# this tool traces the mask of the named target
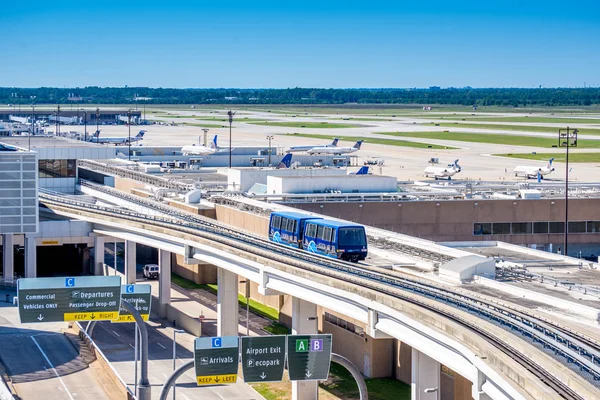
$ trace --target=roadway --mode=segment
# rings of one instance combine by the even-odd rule
[[[106,322],[97,324],[93,332],[94,340],[126,383],[133,389],[135,380],[134,359],[135,338],[134,333],[135,327],[134,323],[124,323],[114,324]],[[173,370],[173,329],[153,320],[147,322],[149,345],[149,379],[152,389],[152,397],[157,399],[163,384]],[[176,389],[178,398],[185,400],[200,398],[207,400],[258,400],[263,398],[239,378],[238,383],[230,385],[219,385],[198,387],[195,382],[194,371],[190,370],[179,379]],[[194,336],[185,333],[177,334],[176,363],[177,367],[193,358],[193,350]],[[138,380],[140,371],[138,366]]]
[[[4,302],[1,306],[0,321],[0,359],[6,370],[20,398],[24,400],[45,400],[49,399],[66,400],[109,400],[109,396],[94,373],[80,356],[74,346],[62,332],[67,323],[21,324],[18,315],[18,309]],[[3,299],[6,292],[2,292]]]

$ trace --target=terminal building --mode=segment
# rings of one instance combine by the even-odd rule
[[[86,108],[83,112],[80,108],[73,110],[66,107],[61,109],[59,115],[60,123],[67,124],[83,124],[85,119],[89,125],[94,125],[98,122],[99,124],[118,123],[124,122],[119,118],[123,116],[127,117],[127,113],[131,112],[132,123],[139,123],[142,118],[142,110],[112,109],[106,110],[100,108],[98,117],[97,117],[95,108]],[[56,108],[53,109],[38,107],[33,108],[29,105],[21,105],[20,108],[6,109],[0,110],[0,121],[17,121],[18,118],[24,118],[29,121],[32,117],[36,120],[54,121],[56,117]]]

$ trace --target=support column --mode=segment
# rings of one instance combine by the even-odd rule
[[[106,237],[102,236],[97,236],[97,234],[94,238],[94,270],[93,268],[94,275],[104,275],[105,251],[105,247]]]
[[[167,305],[169,305],[171,301],[170,291],[171,289],[171,261],[172,253],[164,250],[159,249],[158,252],[159,274],[159,315],[161,318],[165,318],[167,314]]]
[[[292,301],[292,334],[313,334],[318,332],[317,305],[306,301],[293,296]],[[292,400],[314,400],[318,399],[318,381],[292,381]]]
[[[412,347],[411,374],[411,400],[437,400],[440,395],[440,363],[423,353]],[[425,393],[425,389],[436,389],[438,390],[429,393]]]
[[[237,275],[222,268],[218,268],[218,276],[217,313],[217,336],[238,336],[238,277]]]
[[[483,392],[483,385],[486,381],[486,377],[478,368],[475,372],[475,376],[472,385],[472,396],[474,400],[492,400],[487,394]]]
[[[3,279],[9,281],[14,279],[14,234],[2,234],[3,252]]]
[[[25,235],[25,278],[37,278],[37,247],[36,238],[29,235]]]
[[[124,268],[125,280],[126,280],[125,284],[136,284],[136,243],[127,239],[125,242],[125,264]]]

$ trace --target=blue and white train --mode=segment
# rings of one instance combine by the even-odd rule
[[[273,212],[270,217],[269,228],[269,239],[273,242],[301,249],[318,254],[333,258],[356,262],[366,259],[367,253],[367,240],[364,226],[352,223],[325,219],[297,212]]]

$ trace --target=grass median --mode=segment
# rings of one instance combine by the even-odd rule
[[[445,146],[427,143],[403,140],[385,139],[369,137],[338,136],[337,136],[341,141],[345,141],[352,144],[359,140],[364,140],[366,145],[371,144],[377,144],[395,146],[427,149],[448,150],[456,150],[456,147]],[[307,134],[295,133],[286,135],[297,137],[303,137],[327,140],[333,140],[332,136],[313,134]],[[337,147],[342,147],[339,143]]]
[[[545,161],[549,160],[550,158],[554,158],[556,162],[566,162],[565,152],[561,153],[538,153],[534,154],[530,153],[518,153],[498,154],[494,154],[495,156],[506,157],[521,159]],[[575,153],[571,152],[569,155],[569,163],[600,163],[600,153]]]
[[[498,130],[529,132],[551,133],[558,134],[557,128],[553,127],[539,126],[507,125],[487,124],[480,124],[468,122],[455,122],[453,123],[427,123],[428,126],[436,126],[454,128],[470,128],[475,129]],[[578,130],[580,135],[600,135],[600,129],[589,129],[583,128]]]
[[[472,121],[495,122],[514,122],[545,123],[568,124],[596,124],[600,125],[600,118],[559,118],[534,116],[530,117],[526,116],[520,117],[507,116],[503,117],[501,116],[495,117],[471,117],[467,116],[463,117],[457,116],[453,116],[449,117],[441,117],[442,119]]]
[[[558,140],[554,138],[550,138],[530,136],[502,134],[482,133],[448,132],[377,132],[376,134],[386,135],[398,137],[406,137],[455,141],[462,142],[482,143],[536,147],[545,147],[550,148],[557,145]],[[600,140],[592,139],[580,139],[578,142],[578,148],[600,148]]]
[[[258,125],[269,126],[284,127],[307,128],[317,128],[321,129],[336,128],[354,128],[361,127],[361,125],[349,124],[338,123],[320,122],[304,122],[300,121],[274,122],[262,121],[264,122],[250,122],[251,124]]]

